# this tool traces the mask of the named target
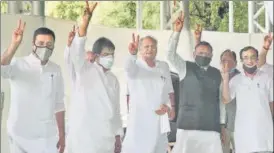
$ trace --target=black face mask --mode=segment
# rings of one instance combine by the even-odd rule
[[[208,66],[211,61],[211,58],[210,57],[202,56],[197,56],[196,54],[195,61],[196,62],[198,66],[203,66],[201,67]]]
[[[257,69],[257,66],[256,65],[252,67],[248,67],[245,65],[243,65],[243,68],[245,72],[249,74],[253,74]]]

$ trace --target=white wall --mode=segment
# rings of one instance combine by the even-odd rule
[[[125,61],[125,58],[128,53],[127,50],[128,44],[131,40],[132,33],[137,31],[135,29],[113,28],[104,27],[96,25],[90,25],[87,37],[88,36],[87,46],[91,46],[94,41],[99,37],[104,36],[110,38],[116,46],[115,64],[113,70],[120,82],[121,90],[121,112],[125,117],[126,111],[125,84],[125,79],[123,71],[123,65]],[[236,51],[238,53],[240,49],[248,45],[251,45],[259,49],[261,48],[263,41],[263,34],[225,33],[203,31],[203,39],[211,43],[214,49],[214,55],[212,63],[213,66],[219,67],[219,57],[222,51],[229,48]],[[27,23],[23,41],[15,56],[23,56],[27,55],[31,52],[32,42],[32,37],[34,30],[43,25],[40,17],[31,16],[5,15],[1,14],[1,52],[3,52],[9,45],[11,38],[12,31],[16,28],[18,19],[20,18]],[[56,37],[55,49],[52,58],[52,60],[64,67],[63,51],[67,41],[68,32],[70,31],[75,22],[46,18],[45,25],[55,31]],[[6,131],[6,122],[9,105],[9,85],[7,80],[1,79],[1,88],[5,93],[5,107],[3,111],[3,116],[1,130],[2,135],[1,140],[1,152],[8,153],[8,147]],[[140,36],[151,35],[158,39],[158,59],[164,60],[168,41],[171,31],[150,30],[148,31],[141,31]],[[183,30],[178,48],[178,53],[187,60],[191,59],[191,55],[193,50],[190,44],[192,44],[192,38],[188,38],[189,32]],[[65,79],[66,89],[66,102],[68,102],[70,92],[69,79],[65,69],[63,69],[63,74]],[[273,62],[273,53],[271,50],[268,56],[268,62],[272,64]]]

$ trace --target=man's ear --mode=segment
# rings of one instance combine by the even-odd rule
[[[32,41],[32,48],[34,52],[36,49],[36,47],[34,41]]]

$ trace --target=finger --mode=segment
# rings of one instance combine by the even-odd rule
[[[132,33],[132,42],[135,43],[135,35],[136,34]]]
[[[19,28],[23,31],[25,30],[26,22],[23,23],[25,24],[21,25],[23,26]]]
[[[178,15],[178,19],[180,19],[182,15],[182,11],[180,11]]]
[[[96,7],[98,3],[96,2],[91,6],[90,11],[93,12]]]
[[[136,44],[139,44],[139,40],[140,38],[138,34],[137,37]]]
[[[181,21],[184,21],[184,12],[182,10],[181,15]]]
[[[221,67],[223,69],[221,69],[223,73],[225,69],[225,63],[221,63]]]
[[[198,31],[199,29],[199,24],[196,24],[195,30]]]
[[[84,1],[86,2],[86,8],[89,8],[89,4],[88,0]]]
[[[75,25],[73,25],[72,31],[75,32]]]
[[[273,39],[273,33],[269,33],[268,37],[271,42]]]
[[[18,20],[17,29],[20,29],[21,25],[21,19]]]
[[[225,66],[225,72],[229,71],[228,70],[228,63],[226,61]]]

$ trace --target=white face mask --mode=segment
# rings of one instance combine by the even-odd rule
[[[49,49],[45,47],[36,47],[36,51],[34,52],[41,61],[45,61],[49,60],[49,59],[52,54],[52,50]]]
[[[109,56],[100,57],[99,60],[99,64],[103,66],[104,68],[109,69],[111,68],[114,62],[114,60],[113,55],[107,55]]]

